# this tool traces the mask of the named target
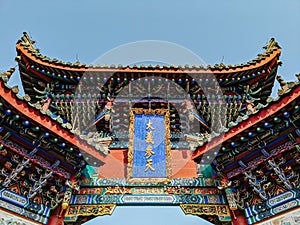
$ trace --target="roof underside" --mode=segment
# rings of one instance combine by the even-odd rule
[[[233,66],[231,65],[217,64],[213,66],[194,65],[176,66],[154,66],[150,65],[146,67],[142,65],[138,66],[105,66],[94,65],[88,66],[78,63],[66,63],[43,56],[33,45],[34,43],[25,32],[24,35],[18,43],[17,47],[19,67],[23,86],[25,93],[29,95],[34,103],[46,98],[46,94],[50,92],[54,101],[73,101],[74,99],[79,82],[90,82],[90,85],[98,86],[102,84],[107,91],[100,93],[105,96],[116,94],[106,89],[117,89],[122,84],[122,88],[128,85],[131,81],[146,77],[156,76],[173,81],[182,87],[191,97],[194,102],[208,99],[202,88],[208,85],[215,85],[214,82],[218,82],[224,95],[234,98],[244,98],[250,93],[252,97],[264,102],[271,93],[275,78],[277,73],[277,69],[280,64],[279,58],[280,54],[280,48],[275,40],[271,39],[268,45],[264,47],[265,51],[256,58],[248,62]],[[87,94],[96,95],[100,95],[97,91],[88,90]],[[120,93],[118,89],[116,93]],[[65,118],[67,116],[61,115]]]

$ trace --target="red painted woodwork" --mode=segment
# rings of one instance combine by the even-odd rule
[[[126,68],[89,68],[83,64],[77,68],[66,65],[62,65],[58,63],[51,63],[43,61],[38,57],[32,54],[19,43],[16,47],[18,52],[19,51],[26,57],[40,64],[40,65],[49,67],[61,70],[64,70],[72,72],[99,72],[103,71],[108,72],[114,72],[118,71],[129,72],[139,72],[141,73],[150,71],[146,69],[136,68],[124,67]],[[275,58],[279,56],[281,52],[280,47],[272,52],[269,56],[264,58],[252,65],[246,65],[240,68],[235,67],[231,68],[217,69],[211,67],[211,70],[190,68],[187,70],[191,73],[209,74],[213,72],[215,74],[227,74],[234,73],[242,71],[255,70],[271,62]],[[161,68],[156,72],[163,73],[170,73],[170,71],[181,74],[184,69],[172,68]]]
[[[105,156],[98,151],[97,151],[86,143],[82,141],[78,140],[77,136],[71,133],[67,130],[61,127],[58,123],[47,116],[43,115],[40,111],[30,106],[24,99],[23,101],[16,98],[15,94],[11,90],[4,87],[4,83],[0,81],[0,93],[1,97],[7,101],[8,103],[22,114],[26,116],[47,129],[50,130],[57,135],[62,138],[78,147],[80,149],[92,155],[100,161],[105,162]]]
[[[58,206],[51,214],[49,219],[47,225],[64,225],[64,219],[65,211],[61,212],[61,206]]]
[[[121,150],[110,150],[110,154],[106,158],[105,164],[101,168],[99,174],[99,178],[126,178],[127,162],[127,150],[119,149]],[[188,150],[171,150],[172,173],[172,178],[192,178],[197,177],[197,174],[195,162],[191,159],[192,155],[192,152]]]
[[[234,210],[236,211],[231,211],[232,225],[248,225],[248,223],[244,214],[239,210]]]
[[[268,110],[262,110],[258,113],[253,115],[248,119],[242,122],[235,127],[231,128],[228,132],[221,136],[215,139],[203,146],[199,148],[195,151],[193,157],[191,158],[195,159],[202,155],[206,152],[215,147],[219,146],[224,142],[256,124],[272,115],[281,110],[295,99],[300,96],[300,87],[298,86],[293,92],[288,95],[284,97],[278,102],[276,102],[269,107],[268,106]]]

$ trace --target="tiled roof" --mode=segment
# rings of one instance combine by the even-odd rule
[[[49,110],[44,111],[39,103],[32,103],[29,95],[22,96],[18,93],[19,91],[18,86],[11,87],[7,84],[7,80],[5,76],[0,76],[0,84],[3,83],[3,91],[0,90],[0,96],[6,99],[15,99],[18,110],[22,113],[26,113],[24,112],[29,110],[21,109],[25,106],[29,108],[30,118],[35,120],[36,119],[44,120],[42,118],[43,115],[50,119],[50,123],[46,123],[49,121],[40,122],[40,124],[65,139],[66,136],[70,137],[70,143],[77,146],[84,151],[100,160],[104,161],[104,155],[100,153],[94,147],[90,145],[83,138],[81,141],[77,139],[73,130],[72,126],[69,122],[65,122],[61,117],[54,114]],[[53,127],[53,122],[59,125],[64,131],[58,132],[58,130],[54,125]],[[10,100],[9,104],[14,104]],[[67,134],[67,135],[62,135],[62,133]]]
[[[258,54],[256,58],[247,62],[239,64],[233,65],[226,65],[222,63],[213,65],[206,65],[208,66],[200,65],[162,65],[164,66],[156,65],[147,65],[149,66],[142,65],[124,66],[120,64],[118,65],[88,65],[81,63],[78,61],[74,63],[69,62],[65,62],[54,58],[52,59],[40,53],[39,49],[35,48],[34,46],[35,40],[34,42],[25,31],[24,34],[18,42],[17,45],[17,50],[28,54],[29,57],[34,60],[38,60],[42,64],[49,64],[54,67],[66,70],[80,71],[89,69],[94,70],[110,70],[114,71],[119,70],[140,70],[171,71],[178,71],[187,70],[191,71],[200,72],[210,71],[214,73],[228,73],[245,70],[252,69],[260,66],[268,62],[273,58],[275,52],[275,55],[280,54],[280,48],[277,42],[272,38],[268,44],[269,45],[262,47],[266,50],[262,54]]]
[[[276,98],[268,97],[266,104],[258,104],[255,111],[248,114],[249,115],[241,116],[237,117],[236,121],[230,122],[227,128],[224,128],[223,133],[219,134],[220,133],[215,133],[211,134],[210,138],[205,140],[199,148],[195,152],[193,158],[195,159],[200,156],[205,152],[221,143],[225,140],[220,137],[232,136],[237,133],[241,132],[245,129],[238,129],[241,123],[249,121],[254,118],[258,116],[262,111],[269,112],[269,108],[273,105],[282,101],[282,99],[288,96],[292,93],[298,88],[300,87],[300,74],[297,75],[298,81],[285,83],[285,85],[278,91],[278,95]],[[282,108],[278,107],[276,110],[270,113],[275,113]],[[300,97],[299,89],[297,93],[297,98]],[[283,107],[288,102],[286,101],[282,103]],[[255,121],[260,122],[260,118]]]

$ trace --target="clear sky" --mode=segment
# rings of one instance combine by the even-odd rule
[[[89,0],[40,1],[36,0],[19,1],[13,0],[0,0],[0,71],[4,71],[16,65],[14,59],[16,55],[15,46],[23,31],[27,31],[37,43],[36,47],[40,48],[42,54],[62,60],[74,62],[78,59],[82,62],[88,64],[107,51],[120,45],[135,41],[148,40],[159,40],[173,42],[186,47],[201,57],[207,64],[221,63],[222,59],[225,64],[235,64],[245,62],[252,59],[262,51],[261,47],[265,45],[271,37],[275,37],[282,48],[282,58],[283,64],[278,73],[288,80],[295,80],[294,74],[300,73],[300,0],[253,0],[249,1],[233,0],[207,0],[203,1],[197,0],[182,1],[178,0],[153,0],[149,1],[133,0],[129,1]],[[196,217],[184,216],[178,208],[143,208],[145,209],[120,207],[115,212],[112,217],[98,218],[93,222],[87,224],[121,225],[129,224],[157,224],[191,225],[206,224]],[[9,84],[19,84],[19,75],[15,73]]]

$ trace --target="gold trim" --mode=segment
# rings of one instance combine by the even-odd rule
[[[185,214],[200,215],[213,215],[230,217],[230,213],[228,205],[221,205],[203,204],[180,204],[181,209],[182,209]]]
[[[169,110],[167,109],[150,109],[136,108],[132,108],[130,114],[129,139],[128,150],[128,155],[127,178],[127,182],[130,183],[140,183],[138,184],[147,183],[151,183],[155,184],[162,183],[167,183],[171,182],[172,177],[171,156],[170,133],[170,117]],[[133,164],[134,144],[134,118],[135,114],[158,115],[163,115],[164,117],[165,132],[166,154],[166,177],[164,178],[138,178],[132,177]]]
[[[111,215],[113,212],[116,206],[116,204],[100,204],[98,205],[73,205],[69,207],[65,216],[67,217],[80,216],[92,216],[90,215],[96,216]]]

